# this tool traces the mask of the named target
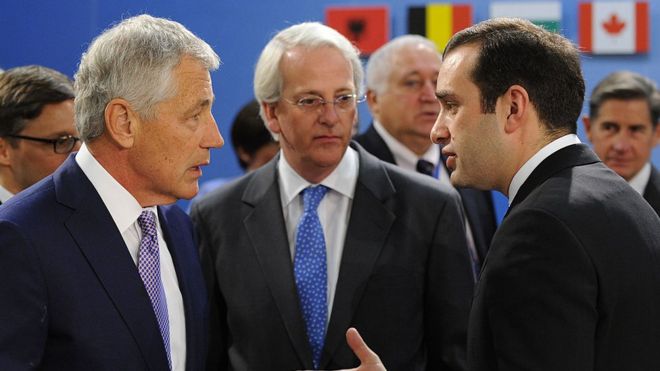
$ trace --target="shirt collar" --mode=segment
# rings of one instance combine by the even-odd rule
[[[337,167],[319,184],[321,184],[351,199],[353,198],[359,172],[359,161],[357,152],[349,146]],[[281,154],[278,165],[278,172],[281,191],[284,197],[285,205],[288,205],[304,189],[312,185],[295,171],[288,162],[283,154]]]
[[[88,149],[84,143],[74,159],[95,188],[113,219],[118,229],[122,234],[129,228],[130,228],[140,215],[143,209],[136,199],[97,161]],[[152,209],[158,217],[155,207]]]
[[[628,182],[639,194],[643,195],[650,178],[651,174],[651,165],[648,161],[637,174]]]
[[[561,149],[571,145],[581,143],[576,134],[568,134],[557,139],[549,143],[530,158],[518,171],[513,177],[509,187],[508,198],[509,207],[518,191],[533,171],[541,162],[554,153]]]
[[[2,203],[6,203],[14,194],[10,192],[5,188],[1,185],[0,186],[0,202]]]
[[[427,151],[420,157],[390,134],[379,121],[374,120],[373,125],[375,129],[382,138],[392,153],[397,165],[405,169],[416,171],[417,163],[419,159],[423,159],[431,163],[436,167],[438,166],[440,155],[440,150],[438,145],[431,145]]]

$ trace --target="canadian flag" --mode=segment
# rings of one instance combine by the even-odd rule
[[[647,2],[592,2],[579,4],[579,43],[582,50],[595,54],[626,54],[645,53],[649,51],[649,8]]]

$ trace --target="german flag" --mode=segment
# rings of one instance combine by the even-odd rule
[[[472,25],[472,6],[467,4],[439,4],[435,3],[422,7],[409,7],[408,14],[408,33],[421,35],[433,40],[440,51],[442,51],[451,37],[457,32]]]

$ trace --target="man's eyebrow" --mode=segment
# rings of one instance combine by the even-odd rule
[[[185,113],[187,114],[191,114],[198,110],[198,109],[203,108],[209,106],[213,103],[215,97],[211,97],[213,98],[204,98],[199,100],[188,109]]]
[[[453,95],[453,92],[452,92],[448,90],[440,90],[435,92],[435,94],[438,99],[444,99],[448,97]]]
[[[403,78],[418,77],[421,75],[420,71],[416,69],[411,71],[410,71],[403,75]]]

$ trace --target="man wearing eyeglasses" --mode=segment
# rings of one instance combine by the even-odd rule
[[[361,101],[363,72],[358,53],[348,40],[335,31],[318,23],[299,23],[280,32],[266,45],[256,66],[254,89],[265,123],[281,144],[281,154],[263,167],[210,194],[193,206],[192,214],[200,239],[200,249],[211,297],[210,370],[268,370],[335,369],[354,367],[359,363],[343,339],[347,328],[356,327],[389,370],[465,370],[466,326],[473,284],[459,197],[455,191],[427,177],[405,171],[377,159],[350,140],[357,113],[356,104]]]
[[[179,198],[192,198],[197,192],[201,168],[209,163],[210,149],[224,145],[211,111],[214,98],[210,72],[219,66],[219,58],[208,44],[176,22],[144,14],[123,20],[96,38],[82,58],[76,77],[75,120],[84,145],[50,176],[16,196],[0,208],[0,370],[145,370],[200,371],[205,369],[208,333],[208,301],[190,221],[183,211],[170,204]],[[383,370],[377,356],[368,350],[354,329],[346,337],[364,364],[358,371]]]
[[[70,152],[78,149],[80,144],[74,122],[73,101],[74,95],[72,83],[66,76],[59,72],[46,67],[33,65],[11,68],[0,74],[0,203],[4,203],[15,194],[27,188],[53,172],[66,158]]]

